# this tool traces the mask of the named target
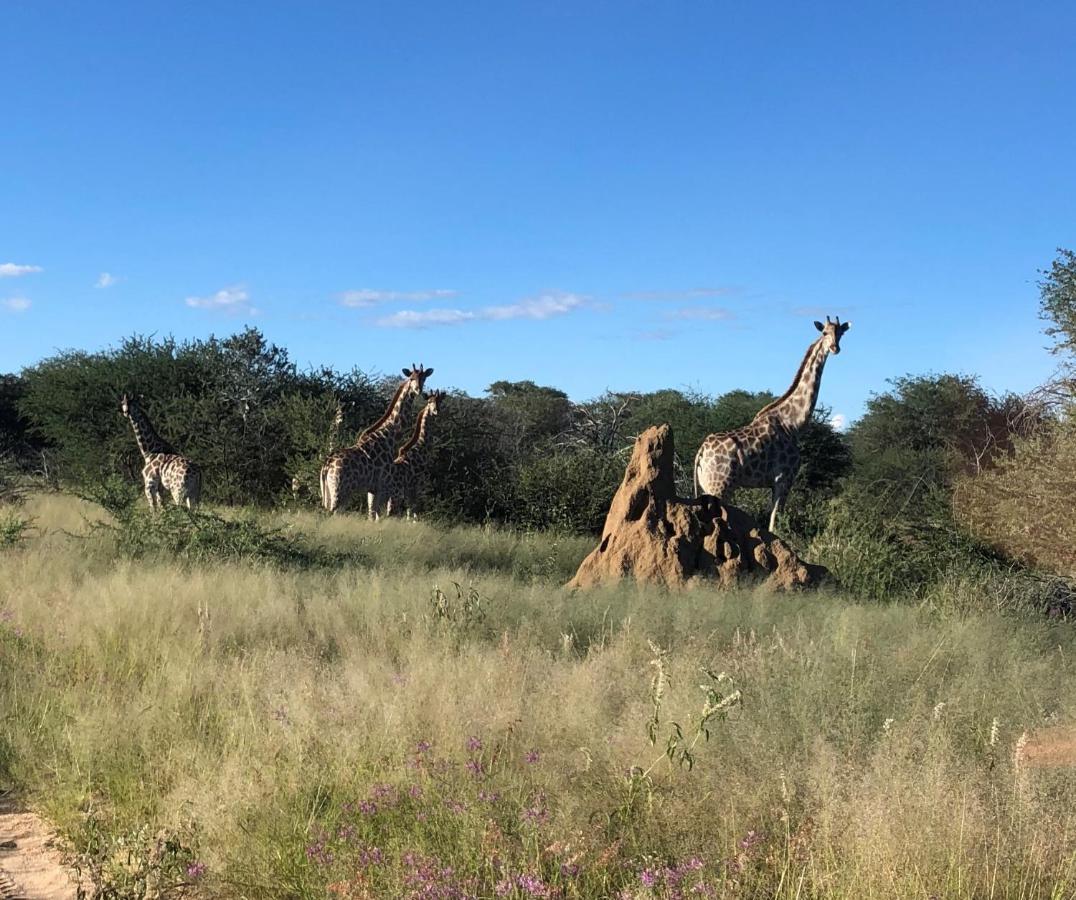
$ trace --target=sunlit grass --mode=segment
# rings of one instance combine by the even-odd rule
[[[629,584],[576,595],[561,588],[590,541],[518,533],[287,513],[260,517],[259,523],[338,553],[362,547],[361,562],[307,569],[236,563],[181,565],[159,558],[124,559],[101,533],[81,539],[78,523],[94,514],[77,501],[54,496],[28,502],[40,535],[0,557],[0,776],[55,819],[121,896],[135,896],[147,884],[176,884],[213,897],[694,896],[865,897],[1063,897],[1076,889],[1076,786],[1070,774],[1014,770],[1012,749],[1025,729],[1076,721],[1073,639],[1068,627],[990,614],[943,616],[914,606],[861,604],[837,594],[786,596],[697,590],[677,595]],[[708,669],[744,698],[694,746],[691,770],[660,759],[676,722],[690,738],[702,709]],[[656,745],[647,738],[653,712],[651,643],[667,652],[669,684],[657,712]],[[165,853],[156,840],[162,828],[172,839]],[[115,851],[122,837],[134,861]]]

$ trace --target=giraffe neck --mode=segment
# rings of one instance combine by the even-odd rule
[[[428,432],[428,409],[424,408],[419,414],[414,431],[410,439],[400,448],[396,458],[398,462],[406,461],[413,463],[421,458],[421,453],[425,446]]]
[[[335,415],[329,430],[328,447],[328,451],[330,455],[335,451],[340,435],[341,428],[343,423],[343,409],[338,405]]]
[[[819,338],[809,347],[790,387],[783,396],[772,402],[762,409],[756,417],[756,421],[766,416],[777,416],[788,429],[795,430],[803,428],[812,417],[817,401],[823,369],[828,355],[823,343],[823,339]]]
[[[405,400],[410,396],[408,389],[410,380],[404,380],[397,389],[386,411],[382,417],[361,434],[356,442],[356,446],[368,446],[372,443],[385,442],[394,442],[399,428]]]
[[[131,423],[140,452],[144,458],[157,453],[170,453],[174,452],[172,447],[156,433],[148,417],[141,408],[132,404],[128,406],[128,417]]]

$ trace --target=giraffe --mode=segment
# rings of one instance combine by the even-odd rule
[[[800,464],[797,433],[810,420],[816,404],[823,370],[828,355],[840,353],[840,339],[850,327],[850,323],[831,322],[827,315],[826,325],[815,320],[814,325],[822,334],[809,347],[790,387],[781,397],[765,406],[747,426],[725,433],[711,434],[705,438],[696,456],[694,468],[695,494],[705,493],[727,501],[737,487],[771,487],[772,506],[768,529],[773,532],[778,512],[782,509]]]
[[[175,504],[193,510],[198,504],[200,496],[201,476],[199,468],[189,459],[175,452],[174,448],[157,434],[147,416],[136,400],[125,394],[121,397],[121,411],[130,422],[134,431],[136,441],[145,463],[142,471],[145,493],[151,509],[156,512],[164,504],[161,498],[162,486],[170,493]]]
[[[336,449],[339,440],[344,419],[344,408],[341,401],[337,400],[335,404],[335,412],[328,431],[327,446],[327,452],[331,455]],[[298,502],[307,492],[303,479],[300,474],[294,474],[291,480],[291,491],[294,500]]]
[[[368,518],[373,519],[378,516],[379,505],[384,496],[386,478],[395,457],[395,446],[404,408],[411,398],[421,393],[426,379],[434,369],[423,369],[422,364],[403,370],[404,380],[400,384],[383,416],[362,433],[353,446],[336,451],[328,457],[321,470],[320,482],[323,506],[333,514],[346,507],[353,496],[366,492],[368,501]]]
[[[386,510],[389,517],[393,514],[395,506],[400,506],[407,518],[414,517],[414,509],[421,481],[425,476],[428,459],[426,451],[428,436],[429,419],[438,415],[446,395],[445,391],[435,391],[428,395],[426,404],[420,412],[412,435],[408,441],[400,447],[388,477],[387,493],[388,497]]]

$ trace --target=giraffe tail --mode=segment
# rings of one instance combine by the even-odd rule
[[[200,469],[195,469],[192,475],[190,487],[188,489],[187,503],[188,509],[193,510],[199,505],[201,492],[202,478]]]

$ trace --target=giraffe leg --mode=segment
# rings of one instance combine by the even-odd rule
[[[377,509],[377,497],[374,491],[368,491],[367,495],[368,509],[368,520],[374,521],[378,518]]]
[[[185,503],[188,510],[193,512],[200,502],[201,478],[201,474],[200,470],[188,471],[185,481]]]
[[[773,505],[769,522],[769,531],[774,533],[777,515],[783,510],[786,498],[790,488],[790,481],[784,475],[778,477],[773,486],[772,491],[772,495]]]
[[[324,508],[332,515],[336,515],[341,506],[342,495],[340,481],[340,472],[335,468],[326,468],[322,474],[322,500]]]
[[[144,483],[146,496],[152,513],[156,512],[161,504],[160,497],[160,483],[155,477],[147,477]]]

